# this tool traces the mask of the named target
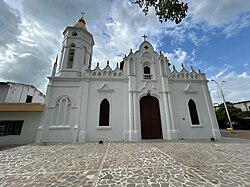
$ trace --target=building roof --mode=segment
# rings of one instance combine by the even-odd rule
[[[247,101],[242,101],[234,103],[232,104],[237,104],[246,103],[250,102],[250,100],[245,100]]]

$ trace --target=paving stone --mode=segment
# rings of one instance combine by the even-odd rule
[[[115,142],[107,143],[102,145],[95,143],[71,144],[54,144],[43,146],[34,144],[16,147],[0,151],[0,182],[1,186],[92,186],[127,186],[131,187],[148,186],[158,187],[177,186],[250,186],[250,141],[239,142],[235,141],[232,142],[228,139],[219,142],[199,141],[144,141],[133,143]]]

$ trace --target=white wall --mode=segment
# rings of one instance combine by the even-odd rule
[[[5,84],[0,84],[0,103],[4,103],[5,102],[5,98],[6,98],[8,92],[9,86],[4,83]]]
[[[33,96],[32,103],[44,103],[44,99],[45,99],[44,95],[34,87],[29,85],[22,84],[8,83],[9,87],[8,93],[5,100],[6,103],[25,103],[26,101],[27,95]]]
[[[192,89],[198,93],[184,93],[187,87],[188,86],[188,82],[184,83],[178,82],[180,83],[173,83],[173,93],[172,93],[174,105],[176,109],[175,113],[176,121],[176,125],[177,123],[181,132],[182,138],[187,139],[200,139],[209,138],[213,137],[212,132],[212,123],[209,117],[207,105],[204,95],[201,83],[189,83],[190,84]],[[198,125],[192,125],[191,119],[189,111],[188,104],[189,99],[191,99],[195,102],[198,115],[200,124]]]
[[[0,136],[0,143],[1,145],[12,144],[26,144],[35,142],[36,132],[41,119],[42,113],[43,112],[0,112],[0,120],[24,120],[23,126],[20,135],[16,135]]]
[[[90,84],[88,104],[87,120],[87,124],[86,129],[87,135],[86,139],[92,141],[98,140],[99,138],[103,138],[109,140],[119,140],[119,141],[123,140],[124,130],[124,123],[126,123],[125,118],[124,111],[126,111],[126,107],[124,97],[125,93],[124,92],[124,85],[122,81],[92,81]],[[99,119],[100,105],[101,101],[106,98],[109,102],[110,106],[110,117],[109,121],[110,121],[109,127],[99,127]],[[111,90],[99,90],[105,83]],[[84,103],[81,104],[84,105]]]
[[[245,101],[247,102],[244,102],[233,104],[233,106],[242,110],[243,111],[250,111],[250,101]]]

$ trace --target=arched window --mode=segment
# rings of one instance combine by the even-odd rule
[[[150,79],[148,80],[152,79],[152,74],[150,72],[150,67],[146,66],[144,66],[144,76],[143,74],[144,79]]]
[[[75,31],[73,31],[72,34],[72,36],[77,36],[77,32]]]
[[[65,125],[69,125],[70,110],[71,106],[71,100],[67,97],[63,97],[58,99],[55,105],[54,120],[54,124],[57,125],[61,126]]]
[[[99,120],[99,126],[109,126],[109,112],[110,108],[109,101],[107,99],[103,99],[100,105],[100,109]]]
[[[189,110],[191,119],[193,125],[195,125],[199,124],[199,120],[197,111],[195,102],[191,99],[190,99],[188,103]]]
[[[150,68],[147,66],[145,66],[144,69],[144,74],[150,74]]]
[[[72,69],[73,65],[75,50],[75,45],[73,42],[70,46],[69,51],[68,61],[67,68],[68,68]]]

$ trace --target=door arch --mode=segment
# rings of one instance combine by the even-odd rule
[[[157,98],[153,97],[148,94],[148,95],[141,98],[140,101],[140,107],[141,127],[141,131],[142,139],[162,139],[162,129],[161,124],[160,113],[159,102]]]

